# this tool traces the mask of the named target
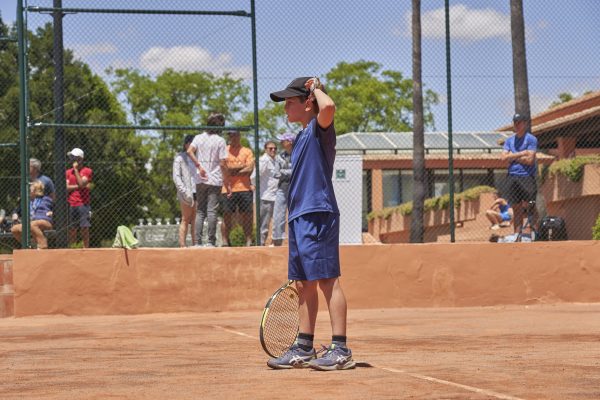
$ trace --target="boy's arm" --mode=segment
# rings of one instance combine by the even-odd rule
[[[318,78],[311,78],[306,82],[305,86],[311,92],[311,96],[309,98],[314,96],[318,105],[319,109],[317,116],[317,121],[320,127],[324,129],[328,128],[333,123],[335,111],[336,109],[335,104],[331,98],[322,90],[323,86]]]

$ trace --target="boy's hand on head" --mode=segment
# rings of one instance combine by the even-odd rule
[[[322,91],[323,86],[318,77],[315,77],[308,79],[306,83],[305,82],[305,87],[310,93],[309,97],[314,98],[314,90],[317,89],[321,89]]]

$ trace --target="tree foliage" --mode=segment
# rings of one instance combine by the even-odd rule
[[[92,71],[88,65],[75,57],[71,50],[64,49],[64,122],[82,124],[125,125],[205,125],[208,114],[215,111],[225,114],[227,125],[254,125],[254,116],[250,101],[250,86],[226,73],[220,77],[207,72],[185,72],[168,69],[157,75],[149,75],[132,68],[108,70],[108,83]],[[113,238],[117,225],[135,225],[138,218],[176,216],[179,210],[171,177],[171,166],[174,155],[180,151],[184,135],[198,132],[175,130],[155,130],[68,128],[64,130],[67,150],[78,146],[85,151],[87,164],[94,170],[92,244]],[[354,131],[406,131],[412,129],[412,80],[404,77],[401,72],[383,69],[381,64],[363,60],[353,63],[341,62],[326,74],[326,84],[337,105],[336,128],[338,134]],[[31,122],[54,122],[53,81],[54,77],[52,24],[48,24],[28,33],[29,43],[29,113]],[[0,143],[18,143],[19,96],[16,43],[2,42],[0,46]],[[19,148],[2,147],[0,151],[0,191],[1,207],[10,210],[16,203],[19,192]],[[44,173],[56,181],[65,175],[54,176],[54,163],[68,168],[67,160],[56,160],[54,153],[54,128],[29,128],[30,155],[42,160]],[[259,111],[261,142],[286,131],[297,132],[301,127],[287,122],[282,103],[267,102]],[[438,103],[438,95],[427,90],[424,97],[425,125],[434,126],[431,106]],[[17,36],[14,27],[8,27],[0,21],[0,35]]]
[[[93,220],[92,227],[92,244],[98,246],[102,241],[113,238],[118,225],[136,223],[138,217],[144,216],[142,208],[153,196],[145,188],[149,175],[145,166],[149,155],[148,149],[133,130],[64,129],[66,151],[77,146],[85,151],[86,164],[94,170],[92,197]],[[75,58],[72,51],[65,49],[64,54],[64,122],[83,124],[126,124],[126,113],[105,82],[97,75],[92,72],[88,65]],[[30,47],[28,55],[29,93],[29,112],[32,123],[54,121],[53,83],[54,79],[52,24],[47,24],[28,34]],[[4,43],[0,58],[0,109],[0,133],[2,142],[18,142],[18,105],[19,93],[15,43]],[[54,129],[42,128],[29,128],[29,155],[42,160],[43,172],[55,181],[65,176],[54,176],[54,163],[60,163],[66,169],[70,165],[64,160],[57,160],[54,153]],[[9,209],[15,206],[19,190],[19,148],[0,148],[0,175],[17,178],[0,181],[0,194],[4,207]],[[0,24],[1,30],[9,29],[4,25]]]
[[[559,94],[558,95],[558,100],[553,101],[550,105],[549,108],[550,109],[567,102],[572,100],[578,96],[572,94],[568,92],[563,92]],[[591,93],[591,91],[587,91],[582,95],[586,95],[590,93]]]
[[[242,113],[249,106],[249,87],[240,79],[233,78],[228,74],[217,76],[207,72],[186,72],[167,69],[157,76],[145,74],[135,69],[118,69],[110,72],[113,78],[112,85],[115,94],[122,99],[128,108],[132,122],[139,125],[180,126],[206,125],[207,116],[212,112],[219,112],[225,115],[226,125],[239,125]],[[178,214],[179,205],[173,191],[173,184],[171,176],[171,167],[174,155],[182,150],[183,137],[187,134],[195,134],[199,132],[162,130],[157,133],[148,131],[146,135],[146,142],[151,150],[151,156],[148,162],[149,178],[146,188],[154,194],[152,200],[148,205],[150,214],[159,217],[170,217]]]
[[[336,131],[340,134],[349,132],[384,131],[412,131],[413,93],[413,84],[412,79],[404,78],[401,71],[383,70],[381,64],[375,62],[362,60],[353,63],[341,62],[326,74],[327,90],[337,104],[336,121]],[[439,102],[439,95],[428,89],[424,94],[424,121],[426,126],[434,127],[434,119],[431,107]]]

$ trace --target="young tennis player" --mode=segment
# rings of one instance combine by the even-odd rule
[[[285,101],[285,110],[289,122],[302,123],[303,129],[296,137],[291,159],[292,171],[289,186],[288,205],[289,250],[288,277],[296,282],[300,305],[299,313],[300,319],[299,333],[296,342],[280,357],[271,359],[266,363],[270,368],[279,369],[310,367],[319,370],[339,370],[355,368],[351,350],[346,346],[346,324],[347,304],[339,279],[340,274],[339,251],[339,212],[333,189],[332,178],[335,155],[336,135],[334,125],[335,104],[325,92],[318,78],[302,77],[293,80],[284,90],[269,94],[274,102]],[[332,329],[332,342],[319,359],[313,347],[314,332],[318,310],[318,287],[327,301]]]

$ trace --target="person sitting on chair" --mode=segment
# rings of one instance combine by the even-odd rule
[[[495,201],[486,212],[486,216],[492,225],[491,225],[489,229],[496,230],[502,227],[506,227],[510,226],[510,222],[512,219],[514,212],[512,208],[508,202],[504,198],[500,197],[499,192],[494,192]]]
[[[44,195],[44,184],[39,180],[31,183],[30,188],[30,228],[33,239],[37,245],[38,249],[48,249],[47,239],[44,234],[44,231],[52,229],[53,225],[52,215],[53,203],[51,196]],[[22,223],[14,224],[11,231],[15,239],[20,243],[22,238]],[[21,211],[18,207],[13,216],[13,222],[19,218]]]

